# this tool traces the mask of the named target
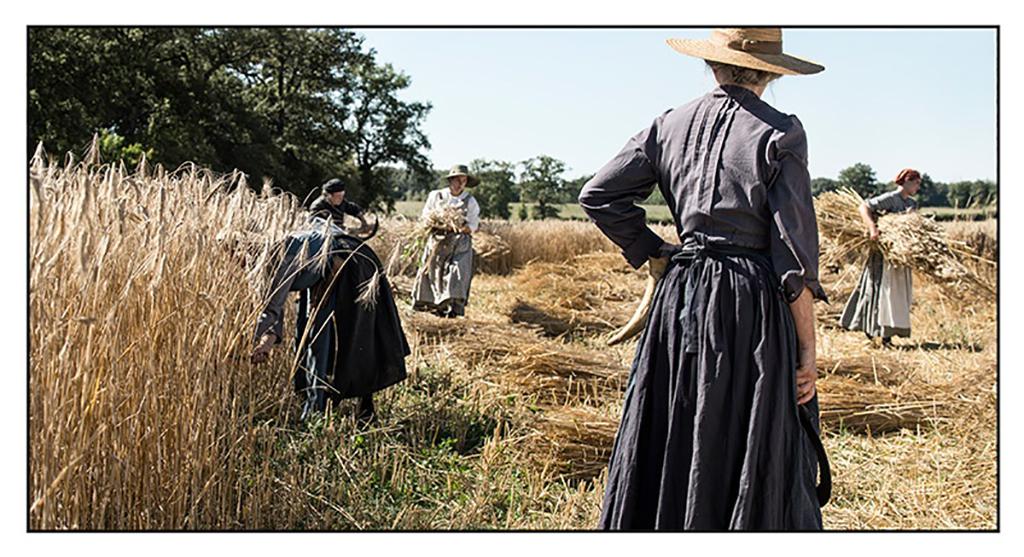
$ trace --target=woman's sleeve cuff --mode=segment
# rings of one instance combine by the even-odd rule
[[[791,274],[783,280],[783,288],[786,299],[788,303],[794,302],[800,295],[805,287],[810,290],[813,298],[824,302],[828,305],[829,301],[826,293],[818,281],[806,279],[797,274]]]
[[[622,251],[623,254],[627,261],[634,269],[638,269],[652,256],[657,255],[661,247],[665,243],[662,238],[652,231],[649,227],[645,226],[641,235]]]

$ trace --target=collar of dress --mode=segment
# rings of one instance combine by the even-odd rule
[[[453,198],[465,201],[464,200],[468,197],[469,193],[467,190],[465,190],[457,196],[453,196],[449,188],[445,188],[441,190],[442,194],[445,198]]]

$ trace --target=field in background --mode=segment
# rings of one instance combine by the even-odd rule
[[[360,430],[351,417],[353,404],[307,423],[297,422],[298,400],[291,389],[292,356],[286,340],[264,367],[251,366],[246,357],[273,241],[294,225],[295,207],[284,198],[255,195],[235,176],[218,178],[202,173],[130,175],[111,169],[35,167],[30,188],[29,528],[37,529],[592,529],[599,514],[605,468],[621,410],[623,390],[635,343],[608,349],[602,338],[625,321],[643,289],[643,272],[630,269],[607,240],[586,222],[484,223],[483,229],[508,243],[507,274],[477,274],[466,319],[448,320],[410,311],[410,272],[391,277],[412,353],[408,379],[378,396],[379,422]],[[970,292],[947,292],[916,276],[913,336],[889,350],[836,326],[836,319],[861,270],[854,264],[821,276],[833,303],[817,306],[822,417],[835,480],[834,499],[823,511],[826,527],[840,529],[993,529],[996,525],[996,301]],[[946,225],[984,258],[997,254],[994,222]],[[403,221],[386,220],[373,244],[382,258],[396,247]],[[672,227],[658,226],[658,234],[671,239]]]
[[[997,216],[995,208],[978,208],[960,209],[944,207],[926,207],[921,210],[923,214],[930,215],[941,221],[964,220],[971,221],[991,219]],[[648,220],[662,224],[672,224],[672,216],[666,205],[642,205],[647,214]],[[397,214],[410,218],[419,218],[424,203],[420,201],[397,201],[395,207]],[[578,204],[558,204],[561,219],[572,220],[587,220],[586,216]],[[511,220],[515,222],[519,220],[518,214],[521,203],[510,203]]]
[[[643,205],[642,207],[647,211],[648,219],[655,222],[664,224],[672,222],[672,217],[666,205]],[[424,204],[420,201],[397,201],[395,208],[397,214],[411,218],[419,218]],[[566,220],[587,220],[586,216],[578,204],[555,204],[559,209],[560,218]],[[520,220],[518,216],[521,203],[510,203],[510,221],[516,222]]]

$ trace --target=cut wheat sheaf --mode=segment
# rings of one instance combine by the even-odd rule
[[[965,243],[951,238],[939,224],[915,211],[909,213],[885,215],[878,219],[879,239],[873,242],[865,235],[865,228],[858,211],[865,200],[851,189],[822,193],[814,201],[822,247],[821,265],[836,265],[863,258],[870,249],[879,249],[890,263],[910,268],[931,278],[945,287],[957,291],[973,288],[981,289],[986,294],[995,295],[996,287],[990,274],[975,271],[975,264],[980,260],[981,264],[994,266],[995,262],[974,255]]]

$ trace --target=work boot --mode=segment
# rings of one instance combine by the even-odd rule
[[[357,423],[362,426],[368,425],[375,420],[375,410],[372,395],[368,395],[361,397],[358,406],[356,416]]]

